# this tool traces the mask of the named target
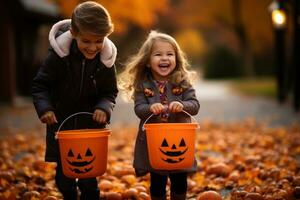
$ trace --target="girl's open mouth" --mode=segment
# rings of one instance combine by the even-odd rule
[[[160,69],[161,68],[168,68],[170,66],[169,63],[162,63],[158,65]]]

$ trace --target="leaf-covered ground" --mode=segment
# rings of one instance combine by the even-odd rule
[[[270,128],[251,120],[242,123],[230,124],[216,124],[208,122],[201,123],[201,130],[197,131],[196,154],[198,162],[198,172],[190,176],[188,180],[188,199],[198,199],[200,194],[209,190],[216,191],[224,199],[240,200],[244,199],[263,200],[300,199],[300,127],[278,128]],[[0,140],[0,200],[7,200],[21,199],[28,200],[42,199],[47,200],[63,199],[55,186],[54,179],[55,165],[43,161],[45,148],[44,133],[43,129],[29,130],[19,130],[15,133],[10,133],[11,130],[7,129],[7,135],[11,135]],[[139,178],[135,177],[132,162],[133,149],[136,132],[136,127],[112,127],[112,134],[109,138],[109,145],[107,169],[105,174],[98,179],[102,198],[115,200],[122,199],[149,199],[149,176]]]

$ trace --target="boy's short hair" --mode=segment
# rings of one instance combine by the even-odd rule
[[[79,32],[85,31],[89,32],[93,34],[99,35],[104,37],[112,33],[114,27],[111,20],[110,16],[107,10],[101,5],[95,2],[91,1],[87,1],[78,5],[74,10],[72,14],[71,26],[72,30],[76,33],[81,33]]]

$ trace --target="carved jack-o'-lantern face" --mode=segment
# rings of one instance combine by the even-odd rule
[[[178,163],[184,160],[183,154],[185,154],[188,149],[186,146],[185,142],[183,138],[181,139],[179,145],[177,146],[174,144],[170,147],[165,137],[162,143],[160,148],[159,148],[162,153],[166,156],[166,158],[162,158],[162,160],[168,163]]]
[[[87,173],[93,169],[93,166],[91,166],[92,163],[95,159],[96,158],[93,154],[89,148],[88,148],[84,154],[84,156],[82,156],[79,152],[76,156],[74,153],[71,148],[70,151],[69,149],[67,156],[67,161],[70,166],[72,166],[68,168],[73,172],[77,174]]]

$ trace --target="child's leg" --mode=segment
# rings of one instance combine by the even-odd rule
[[[75,179],[72,179],[65,176],[62,171],[62,167],[60,162],[58,162],[57,165],[56,169],[56,173],[55,178],[56,184],[59,190],[62,194],[64,198],[64,200],[76,200],[77,198],[77,188]]]
[[[100,191],[98,187],[98,183],[96,178],[90,178],[86,179],[79,179],[78,182],[78,186],[81,192],[80,200],[99,200],[100,196]]]
[[[171,190],[171,200],[184,200],[186,199],[187,185],[187,173],[183,172],[184,173],[178,173],[170,174]]]
[[[168,177],[164,175],[162,175],[155,173],[151,172],[153,173],[150,173],[151,181],[150,189],[151,199],[154,200],[165,200],[166,198],[166,189],[167,179]]]

